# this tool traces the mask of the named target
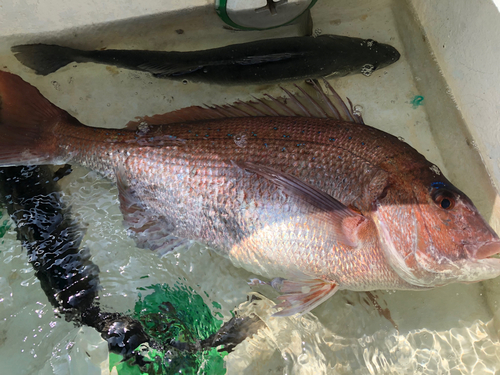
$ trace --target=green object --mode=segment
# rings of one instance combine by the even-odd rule
[[[0,226],[0,238],[4,238],[3,237],[7,232],[10,229],[11,225],[9,224],[9,220],[4,220],[2,224]],[[0,212],[0,219],[3,215],[2,212],[1,214]]]
[[[235,28],[243,30],[261,30],[270,29],[286,25],[294,22],[314,5],[317,0],[243,0],[216,0],[215,5],[216,11],[221,19],[227,24]]]
[[[424,104],[423,102],[425,97],[418,95],[414,97],[410,103],[412,104],[413,109],[415,109],[419,106]]]
[[[222,324],[222,320],[216,319],[202,297],[192,289],[179,283],[174,286],[156,284],[139,290],[152,290],[153,292],[143,298],[140,292],[134,310],[133,317],[139,320],[148,334],[159,343],[167,343],[172,340],[190,344],[206,338],[218,331]],[[121,356],[110,353],[109,358],[109,370],[116,368],[118,375],[167,374],[178,373],[185,374],[224,375],[226,371],[223,357],[228,353],[224,352],[220,353],[214,348],[204,351],[193,353],[182,351],[172,348],[163,353],[146,345],[142,345],[135,350],[145,352],[144,359],[149,363],[141,369],[133,363],[133,359],[123,362]],[[221,306],[214,303],[216,307]]]

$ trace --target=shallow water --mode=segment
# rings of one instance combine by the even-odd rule
[[[228,320],[233,309],[255,313],[266,322],[267,328],[225,357],[228,374],[492,374],[500,372],[500,341],[498,336],[499,282],[449,286],[424,292],[375,291],[378,309],[367,294],[342,291],[313,311],[301,317],[271,318],[273,302],[265,298],[245,303],[248,294],[258,292],[271,299],[277,294],[269,288],[260,287],[252,290],[246,283],[254,275],[233,266],[228,260],[199,246],[160,259],[149,251],[138,249],[125,233],[114,184],[87,170],[75,168],[74,172],[61,181],[65,201],[86,230],[84,240],[101,272],[100,304],[112,311],[126,312],[133,310],[140,288],[159,283],[175,284],[179,280],[202,295],[208,306]],[[347,1],[338,1],[335,9],[321,1],[312,9],[316,32],[339,34],[373,39],[394,45],[402,54],[401,61],[368,77],[358,75],[332,80],[334,87],[361,106],[366,123],[402,137],[440,167],[456,185],[468,194],[487,218],[491,217],[491,187],[465,132],[456,121],[458,115],[421,36],[420,31],[403,5],[388,1],[356,2],[357,6],[347,6]],[[259,91],[279,95],[278,88],[266,86],[225,87],[157,80],[146,74],[89,64],[68,67],[48,77],[36,76],[16,62],[7,50],[14,44],[48,41],[81,48],[141,48],[185,50],[297,33],[299,29],[292,27],[262,33],[229,33],[205,10],[194,10],[181,15],[158,17],[99,25],[87,30],[78,30],[78,39],[71,32],[54,35],[19,35],[0,41],[0,63],[38,87],[49,99],[86,123],[97,126],[119,127],[139,115],[160,113],[194,104],[230,102],[238,98],[244,100]],[[106,344],[91,328],[79,328],[55,316],[11,226],[0,241],[0,363],[3,373],[28,374],[106,374],[108,369]],[[0,225],[8,217],[4,210]],[[174,31],[181,28],[185,31],[182,35]],[[447,138],[448,146],[443,141],[443,133]]]
[[[500,371],[500,342],[490,313],[485,305],[480,284],[454,285],[425,292],[375,291],[380,309],[376,308],[366,293],[342,291],[309,314],[300,317],[271,318],[273,302],[259,294],[264,299],[245,303],[246,295],[252,292],[245,281],[254,276],[232,266],[230,262],[214,253],[198,247],[160,259],[151,252],[135,248],[133,241],[126,237],[118,207],[115,186],[95,174],[79,168],[67,177],[64,198],[86,230],[84,241],[93,253],[92,259],[101,269],[101,305],[109,310],[124,312],[133,310],[139,292],[138,288],[158,283],[173,285],[179,281],[197,291],[211,308],[228,320],[231,310],[241,304],[239,311],[246,314],[255,313],[264,320],[268,328],[243,344],[226,358],[228,374],[239,373],[311,374],[326,373],[351,374],[404,374],[469,373],[486,374]],[[44,374],[57,373],[87,373],[89,367],[98,373],[99,366],[106,367],[105,343],[90,328],[80,329],[54,316],[53,310],[44,296],[22,249],[11,228],[2,239],[0,292],[2,299],[0,331],[3,337],[2,354],[24,359],[21,372],[17,362],[3,360],[4,367],[13,373],[31,373],[42,365]],[[272,298],[277,294],[269,288],[261,287],[254,291]],[[385,316],[379,311],[387,308],[391,314]],[[214,300],[220,304],[220,308],[213,307]]]

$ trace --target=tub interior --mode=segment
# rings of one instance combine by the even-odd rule
[[[255,275],[232,265],[230,261],[200,246],[161,258],[150,252],[136,247],[123,228],[116,186],[95,173],[76,166],[60,183],[64,198],[85,230],[84,244],[91,249],[92,259],[100,268],[100,303],[110,311],[131,312],[138,297],[138,288],[158,283],[174,284],[179,281],[197,291],[212,309],[228,320],[233,309],[259,315],[268,327],[244,343],[226,357],[227,374],[438,374],[494,374],[500,372],[499,310],[500,282],[495,280],[472,284],[454,284],[424,292],[380,291],[369,293],[341,291],[307,315],[284,318],[271,318],[276,291],[263,287],[249,287],[247,281]],[[245,85],[225,86],[155,79],[149,74],[96,64],[71,64],[48,76],[38,76],[18,62],[9,51],[12,45],[32,43],[49,43],[84,49],[141,49],[186,51],[283,36],[304,35],[307,27],[302,22],[266,31],[229,31],[213,11],[213,2],[194,2],[182,9],[173,5],[153,14],[107,21],[34,33],[17,33],[0,36],[0,66],[33,84],[51,101],[87,125],[114,128],[122,127],[134,117],[162,113],[192,105],[231,103],[267,93],[280,97],[281,92],[277,85]],[[392,45],[400,51],[401,59],[395,64],[374,72],[371,77],[355,75],[329,80],[342,97],[348,97],[361,108],[366,123],[402,138],[437,165],[452,182],[469,196],[496,231],[500,231],[498,197],[471,132],[454,101],[422,27],[412,11],[411,2],[383,0],[340,0],[335,2],[319,1],[311,10],[314,34],[337,34],[371,39]],[[76,327],[53,313],[11,225],[0,242],[0,363],[4,373],[29,374],[108,374],[106,344],[93,329]],[[0,222],[5,227],[12,224],[4,210]],[[246,302],[251,293],[260,293],[260,301]],[[296,91],[292,84],[284,84],[290,91]]]

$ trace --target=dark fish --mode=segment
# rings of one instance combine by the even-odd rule
[[[41,286],[49,301],[67,320],[95,328],[108,343],[109,350],[127,357],[133,355],[133,350],[143,342],[149,342],[149,338],[144,332],[140,323],[120,313],[103,312],[95,300],[99,287],[99,269],[90,259],[90,251],[86,248],[80,248],[82,232],[61,199],[59,190],[55,182],[70,169],[66,166],[53,173],[50,167],[45,165],[35,166],[0,168],[0,198],[6,204],[8,213],[16,225],[17,236],[27,250],[28,258],[35,271],[35,275],[40,281]]]
[[[152,339],[144,330],[140,322],[126,315],[116,312],[103,312],[96,300],[99,288],[99,269],[90,259],[90,253],[87,248],[81,248],[82,231],[62,201],[56,182],[71,170],[69,165],[61,168],[54,173],[48,165],[32,166],[0,167],[0,199],[6,205],[8,213],[16,225],[17,236],[27,250],[28,258],[50,303],[69,321],[95,328],[108,343],[109,350],[126,358],[134,358],[135,364],[146,365],[140,351],[134,351],[141,343],[148,343],[151,347],[164,350],[175,349],[192,352],[218,347],[229,352],[238,344],[264,326],[259,317],[234,317],[209,338],[184,347],[176,342],[159,343]]]
[[[92,305],[97,294],[99,283],[99,269],[90,259],[90,254],[87,248],[80,249],[82,231],[68,213],[61,200],[59,191],[56,185],[55,180],[60,178],[60,173],[55,175],[48,166],[23,166],[21,167],[0,168],[0,191],[1,199],[5,201],[9,215],[15,223],[18,238],[27,250],[28,258],[34,269],[36,277],[40,280],[42,288],[53,306],[59,309],[59,312],[72,315],[85,310]]]
[[[195,241],[205,244],[231,259],[235,265],[268,278],[283,278],[280,316],[309,311],[340,289],[367,291],[382,289],[425,289],[457,282],[473,282],[500,276],[500,260],[491,257],[500,252],[500,240],[467,196],[446,179],[438,168],[406,143],[391,135],[366,125],[342,103],[337,108],[319,88],[314,94],[323,100],[316,100],[304,90],[304,96],[290,95],[286,104],[276,98],[211,108],[190,107],[173,113],[141,119],[134,128],[113,130],[88,127],[46,100],[35,88],[14,75],[3,72],[0,76],[0,166],[27,163],[78,163],[117,180],[121,208],[130,233],[137,237],[138,244],[164,253],[186,246]]]
[[[368,76],[374,71],[396,62],[401,56],[394,47],[371,40],[333,35],[323,35],[318,37],[294,37],[264,40],[232,45],[208,50],[185,52],[175,52],[128,50],[108,50],[86,51],[53,45],[37,44],[14,46],[12,50],[19,61],[34,70],[38,74],[47,75],[72,62],[92,62],[152,73],[154,77],[222,84],[242,84],[263,83],[322,77],[331,75],[342,76],[354,73],[361,73]]]

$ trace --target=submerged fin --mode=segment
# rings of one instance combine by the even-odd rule
[[[72,172],[72,166],[69,164],[65,164],[65,165],[57,169],[53,174],[53,181],[55,182],[60,180],[64,177],[68,175]]]
[[[328,281],[317,279],[313,279],[309,280],[296,280],[298,281],[285,280],[282,282],[281,289],[282,295],[276,298],[283,301],[274,308],[282,308],[282,310],[272,315],[275,317],[281,317],[290,316],[296,314],[303,314],[310,311],[331,297],[339,288],[336,284]]]
[[[304,53],[293,53],[287,52],[289,53],[278,53],[263,55],[258,55],[248,56],[233,61],[234,64],[245,65],[253,65],[286,60],[293,58],[304,56]]]
[[[125,169],[122,167],[116,171],[116,177],[119,194],[120,209],[124,218],[124,225],[128,232],[134,239],[138,247],[153,250],[161,256],[179,248],[188,247],[195,242],[190,240],[176,237],[173,233],[175,229],[175,225],[168,222],[164,217],[149,213],[147,208],[136,195],[132,188],[128,186]]]
[[[203,68],[203,66],[199,65],[195,65],[190,67],[184,65],[180,66],[174,63],[173,63],[167,61],[163,63],[159,63],[155,62],[141,64],[137,66],[140,70],[148,72],[152,74],[157,78],[161,78],[173,76],[180,76],[194,72]]]
[[[35,164],[48,164],[56,161],[58,149],[56,128],[59,123],[80,123],[63,110],[50,103],[37,89],[14,74],[0,71],[0,166],[9,166]]]
[[[233,162],[234,165],[249,172],[254,173],[266,179],[283,188],[289,194],[297,197],[307,202],[317,208],[327,213],[335,230],[335,235],[338,241],[348,246],[353,247],[357,247],[357,234],[360,226],[366,221],[365,217],[346,206],[325,192],[309,184],[290,174],[279,171],[273,168],[249,162]]]
[[[190,66],[185,64],[179,64],[167,61],[161,62],[150,62],[138,65],[138,69],[152,73],[156,78],[177,77],[197,71],[210,66],[225,64],[252,65],[260,64],[285,60],[287,60],[293,57],[298,57],[304,55],[301,53],[278,53],[276,54],[271,54],[259,56],[249,56],[240,59],[228,61],[220,61],[207,62],[204,64],[195,64]]]
[[[30,44],[28,45],[20,45],[12,47],[10,51],[14,52],[16,58],[24,65],[34,70],[36,74],[43,75],[47,75],[54,72],[72,62],[76,61],[78,55],[78,51],[74,49],[55,45],[35,44]]]
[[[311,81],[314,92],[308,93],[305,89],[295,85],[296,89],[301,93],[294,94],[283,88],[282,89],[289,98],[275,98],[266,94],[267,99],[257,98],[248,102],[238,101],[232,104],[205,106],[206,107],[193,106],[167,113],[151,116],[139,117],[127,124],[127,129],[136,129],[141,125],[158,125],[202,120],[241,117],[272,116],[291,116],[310,117],[331,118],[344,121],[363,123],[361,116],[355,114],[346,105],[328,82],[324,80],[325,87],[332,93],[328,94],[319,85]]]

